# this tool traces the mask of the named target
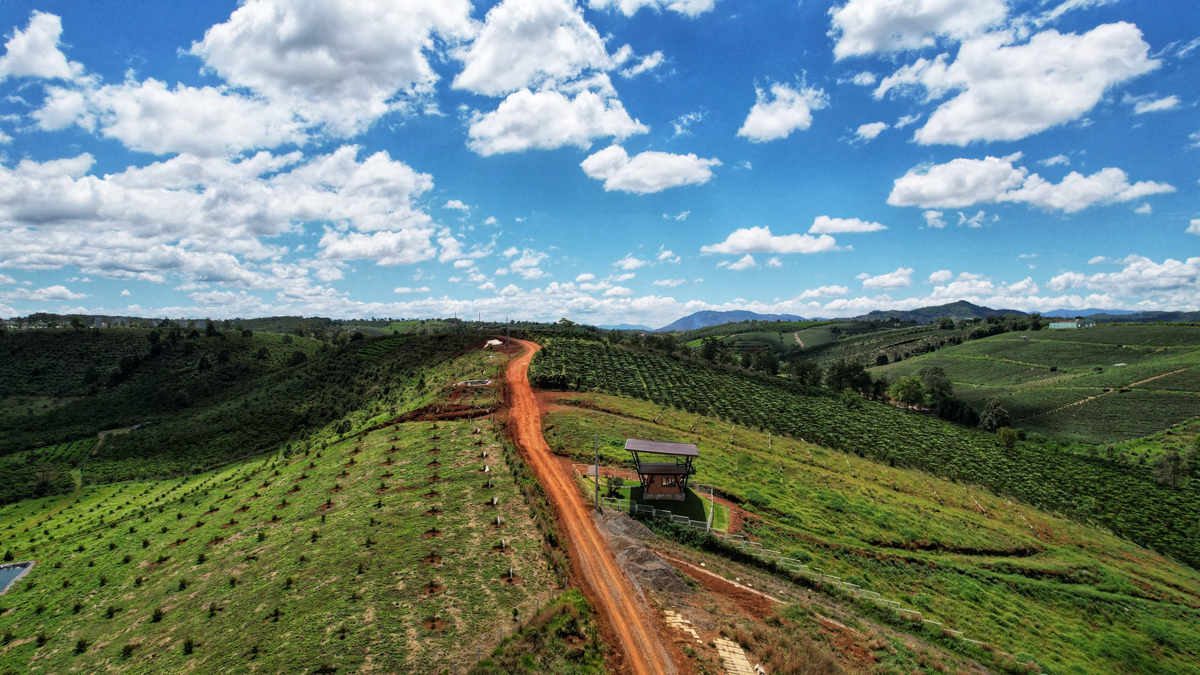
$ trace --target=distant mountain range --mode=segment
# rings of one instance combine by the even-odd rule
[[[965,300],[943,305],[926,307],[909,310],[890,310],[882,311],[878,310],[849,319],[855,321],[877,321],[884,320],[913,321],[919,323],[927,323],[944,318],[959,320],[1009,315],[1027,316],[1027,313],[1016,310],[1006,309],[993,309],[973,304]]]
[[[659,328],[654,332],[678,332],[698,329],[728,323],[746,321],[805,321],[803,317],[787,314],[761,314],[749,311],[740,311],[736,310],[723,312],[713,311],[701,311],[684,317],[666,326]]]
[[[597,328],[608,330],[630,330],[650,331],[654,330],[647,326],[638,324],[617,324],[615,325],[598,325]]]
[[[1107,310],[1093,309],[1072,310],[1070,309],[1058,309],[1040,313],[1045,317],[1057,317],[1064,318],[1087,317],[1098,315],[1125,316],[1140,313],[1134,310],[1123,310],[1115,309]]]

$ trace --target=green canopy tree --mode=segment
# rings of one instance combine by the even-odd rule
[[[918,376],[907,376],[899,380],[890,387],[889,394],[892,398],[905,404],[906,407],[919,406],[925,402],[925,388],[924,384]]]

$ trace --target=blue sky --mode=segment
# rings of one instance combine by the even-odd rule
[[[1064,308],[1200,309],[1200,15],[1192,2],[1113,0],[874,0],[734,2],[730,0],[419,0],[340,3],[254,0],[246,2],[2,2],[0,20],[6,42],[0,64],[0,317],[39,311],[225,317],[299,313],[343,317],[476,315],[661,325],[700,309],[739,309],[831,317],[964,300],[1031,311]]]

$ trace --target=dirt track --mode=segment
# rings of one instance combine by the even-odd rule
[[[518,341],[526,351],[509,363],[507,374],[511,424],[525,459],[540,480],[559,518],[558,524],[569,543],[569,554],[579,576],[603,623],[615,637],[617,644],[612,645],[619,653],[625,670],[634,675],[658,675],[678,672],[650,615],[651,609],[646,606],[616,561],[604,537],[598,530],[586,506],[581,500],[573,477],[567,474],[554,459],[542,434],[541,411],[528,379],[528,368],[534,352],[541,347],[531,342]]]

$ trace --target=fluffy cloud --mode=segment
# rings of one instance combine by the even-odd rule
[[[621,76],[627,78],[632,78],[656,68],[664,62],[665,58],[663,52],[659,51],[655,51],[639,60],[633,65],[620,71]]]
[[[527,248],[522,250],[518,253],[514,247],[503,252],[506,258],[516,258],[502,271],[497,269],[497,273],[510,273],[518,275],[527,280],[540,279],[550,275],[539,268],[540,263],[550,257],[546,253]]]
[[[651,264],[649,261],[640,259],[630,254],[626,254],[623,258],[614,263],[614,266],[626,271],[635,270]]]
[[[753,256],[749,254],[747,254],[735,262],[723,261],[719,262],[717,267],[725,267],[731,270],[737,271],[741,271],[758,266]]]
[[[626,16],[632,16],[640,9],[645,7],[660,11],[664,9],[674,11],[690,17],[695,17],[713,9],[716,0],[588,0],[589,6],[594,9],[605,10],[610,9],[619,11]]]
[[[922,215],[926,222],[927,227],[940,229],[945,227],[946,223],[943,218],[944,212],[942,211],[930,210],[925,210]]]
[[[893,289],[911,286],[911,277],[914,271],[912,268],[903,268],[901,267],[893,272],[876,276],[870,276],[863,273],[856,278],[862,279],[862,284],[864,288],[873,289]]]
[[[939,270],[930,274],[928,278],[929,283],[934,284],[943,284],[951,279],[953,275],[950,270]]]
[[[6,244],[0,251],[0,265],[30,269],[55,269],[72,264],[87,274],[162,282],[171,274],[198,283],[216,283],[251,288],[291,288],[298,294],[307,283],[308,266],[274,262],[288,250],[263,241],[303,229],[303,223],[333,223],[320,238],[318,256],[325,260],[371,259],[386,265],[409,263],[434,256],[432,219],[417,206],[417,200],[432,187],[432,179],[381,152],[358,160],[359,148],[350,145],[303,162],[298,152],[278,157],[265,152],[238,161],[182,155],[169,160],[100,177],[88,174],[94,159],[89,155],[40,163],[25,159],[12,168],[0,166],[0,233]],[[331,268],[331,262],[310,265],[318,269]]]
[[[1085,285],[1087,279],[1086,275],[1076,272],[1067,272],[1054,277],[1050,281],[1047,285],[1050,289],[1056,292],[1060,292]]]
[[[1147,181],[1130,184],[1127,175],[1118,168],[1105,168],[1087,177],[1074,171],[1056,184],[1013,164],[1020,158],[1020,153],[1001,158],[989,156],[981,160],[956,159],[944,164],[912,168],[896,181],[886,203],[895,206],[907,206],[959,208],[981,203],[1013,202],[1030,204],[1045,209],[1073,213],[1097,204],[1107,204],[1135,200],[1150,195],[1175,191],[1171,185]]]
[[[886,122],[876,122],[860,125],[855,132],[856,139],[864,142],[874,139],[890,127]]]
[[[828,105],[828,98],[822,90],[810,87],[798,89],[786,84],[776,83],[771,85],[769,94],[761,88],[756,88],[757,101],[736,135],[747,138],[752,142],[759,143],[788,137],[792,131],[808,129],[812,122],[812,111],[824,108]]]
[[[1156,98],[1152,96],[1134,97],[1126,94],[1123,100],[1124,103],[1133,105],[1133,110],[1134,114],[1139,115],[1151,112],[1157,112],[1171,110],[1177,107],[1180,103],[1178,97],[1173,95],[1161,98]]]
[[[887,227],[877,222],[866,221],[855,218],[844,219],[840,218],[832,218],[828,216],[817,216],[808,231],[811,234],[861,233],[878,231],[887,229]]]
[[[303,144],[307,137],[303,124],[289,109],[260,100],[229,93],[225,88],[177,86],[171,90],[162,82],[149,78],[145,82],[128,81],[119,85],[108,85],[96,88],[87,85],[75,90],[50,87],[44,106],[33,114],[43,130],[59,129],[74,123],[87,130],[98,129],[106,137],[116,139],[132,150],[154,154],[185,153],[206,157],[236,154],[246,149],[275,147],[284,144]]]
[[[458,53],[464,69],[453,80],[453,87],[489,96],[500,96],[529,87],[543,88],[552,87],[573,79],[587,69],[607,69],[611,62],[603,41],[594,27],[587,23],[582,14],[569,0],[506,0],[488,12],[483,26],[470,47]]]
[[[725,241],[718,244],[702,246],[701,251],[708,254],[777,253],[815,253],[839,249],[834,238],[824,233],[816,237],[806,234],[795,234],[775,236],[771,234],[769,227],[764,227],[739,228],[729,235]]]
[[[783,265],[782,261],[776,256],[771,256],[773,257],[769,258],[765,265],[770,268],[773,267],[782,267]]]
[[[1088,275],[1072,272],[1062,274],[1051,280],[1050,284],[1055,290],[1080,287],[1120,297],[1137,297],[1152,294],[1164,299],[1167,306],[1184,307],[1195,307],[1200,296],[1200,257],[1194,257],[1181,261],[1169,258],[1159,263],[1142,256],[1132,255],[1119,262],[1124,266],[1120,271]]]
[[[921,144],[950,144],[963,146],[973,141],[1013,141],[1074,120],[1091,110],[1111,87],[1156,69],[1161,63],[1152,59],[1140,29],[1129,23],[1104,24],[1082,35],[1061,34],[1053,30],[1037,33],[1024,44],[1014,44],[1017,35],[1012,30],[986,34],[963,42],[953,63],[945,53],[932,60],[922,58],[884,79],[874,93],[880,99],[890,91],[924,90],[926,100],[936,100],[952,92],[958,93],[940,105],[913,137]]]
[[[585,282],[594,280],[596,277],[596,275],[591,273],[582,273],[575,278],[575,282]]]
[[[91,297],[86,294],[75,293],[60,284],[36,289],[20,288],[0,293],[0,299],[7,301],[47,302],[60,301],[71,301]]]
[[[449,209],[465,211],[469,211],[470,207],[460,200],[452,199],[446,202],[443,206],[444,209]]]
[[[835,39],[834,53],[836,60],[875,53],[917,49],[935,45],[939,37],[962,39],[1003,21],[1008,13],[1005,0],[912,0],[904,2],[893,0],[850,0],[845,5],[831,9],[832,25],[829,35]]]
[[[410,0],[401,3],[379,0],[334,3],[315,0],[247,0],[225,22],[212,27],[189,50],[210,69],[235,86],[244,87],[293,111],[310,124],[319,124],[334,135],[349,136],[364,130],[370,123],[390,111],[409,109],[414,101],[429,95],[438,77],[426,58],[438,38],[454,44],[474,34],[470,0]]]
[[[706,183],[714,177],[710,167],[722,165],[717,158],[703,159],[693,154],[681,155],[652,151],[643,152],[631,158],[621,146],[613,145],[589,156],[580,165],[589,177],[603,181],[606,192],[616,190],[639,194],[656,193],[672,187],[692,184],[697,185]]]
[[[1188,233],[1200,235],[1200,219],[1192,219],[1186,231]]]
[[[430,287],[425,286],[417,288],[407,287],[399,287],[395,288],[393,292],[398,294],[419,293],[427,293],[430,291]]]
[[[1060,154],[1037,162],[1041,165],[1049,167],[1050,166],[1061,165],[1070,166],[1070,158],[1065,155]]]
[[[661,280],[652,281],[653,285],[660,286],[673,287],[681,285],[687,282],[685,279],[665,279]]]
[[[484,156],[530,149],[553,149],[570,144],[586,150],[595,138],[609,137],[622,140],[631,135],[648,132],[648,127],[630,117],[620,101],[588,90],[581,91],[572,98],[555,90],[535,92],[523,88],[509,95],[494,112],[474,114],[468,132],[468,146],[475,152]]]
[[[0,82],[12,77],[30,77],[48,79],[71,80],[83,74],[83,66],[74,62],[69,62],[59,47],[62,30],[61,18],[56,15],[34,10],[31,15],[29,23],[25,30],[15,30],[12,37],[5,43],[5,54],[0,57]]]
[[[850,291],[846,286],[830,285],[819,287],[815,289],[808,289],[796,296],[795,300],[805,300],[843,295]]]

